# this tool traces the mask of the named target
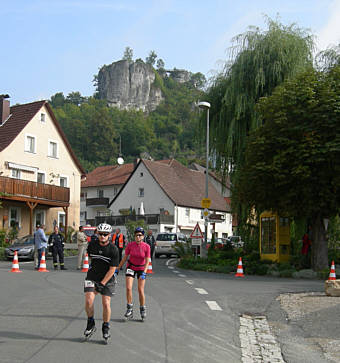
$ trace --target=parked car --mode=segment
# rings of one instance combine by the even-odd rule
[[[226,244],[227,243],[225,239],[221,238],[217,238],[215,241],[215,249],[219,249],[223,248]],[[208,239],[207,242],[206,248],[208,249],[210,248],[211,240],[212,239]]]
[[[227,241],[229,244],[230,242],[232,246],[238,248],[243,247],[244,243],[241,238],[240,236],[229,236],[228,238],[227,236]]]
[[[83,226],[83,231],[86,235],[87,237],[87,241],[89,242],[91,241],[91,237],[96,229],[96,227],[85,225],[87,226]],[[77,232],[75,232],[72,236],[72,241],[73,243],[77,243]]]
[[[20,259],[34,260],[34,236],[32,235],[27,235],[23,237],[15,240],[14,239],[14,243],[5,249],[4,254],[6,259],[13,259],[14,253],[16,251],[17,251],[19,260]],[[46,256],[46,257],[50,257],[51,256],[51,252],[47,251],[50,249],[47,249]]]
[[[161,255],[166,255],[168,258],[169,256],[177,254],[174,248],[175,243],[178,242],[185,243],[186,241],[186,237],[184,234],[178,233],[169,233],[165,232],[163,233],[159,233],[156,238],[155,255],[156,259],[157,258]]]

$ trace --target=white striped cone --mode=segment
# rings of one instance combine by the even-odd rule
[[[239,260],[236,274],[234,275],[237,277],[244,277],[243,270],[242,262],[242,258],[240,256]]]
[[[153,274],[152,265],[151,258],[149,258],[149,263],[147,271],[148,274]]]
[[[22,272],[19,268],[18,256],[17,251],[15,251],[12,264],[12,268],[10,272],[20,273]]]
[[[332,261],[330,272],[328,280],[336,280],[336,276],[335,267],[334,261]]]
[[[83,264],[83,267],[81,271],[84,272],[88,272],[89,266],[88,254],[86,253]]]
[[[50,272],[46,269],[46,265],[45,252],[42,252],[42,255],[40,263],[39,270],[37,271],[42,272]]]

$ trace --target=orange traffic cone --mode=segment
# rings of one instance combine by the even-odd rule
[[[15,251],[12,264],[12,268],[10,272],[22,273],[20,272],[22,272],[19,268],[18,258],[17,251]]]
[[[88,254],[86,252],[86,255],[83,263],[83,267],[81,271],[82,272],[88,272],[89,266]]]
[[[46,268],[45,252],[42,252],[42,255],[39,268],[38,271],[41,272],[49,272]]]
[[[242,258],[240,256],[239,260],[236,274],[234,275],[237,277],[244,277],[243,270],[242,262]]]
[[[332,262],[330,272],[328,280],[336,280],[335,265],[333,260]]]
[[[147,271],[148,274],[153,274],[152,265],[151,258],[149,258],[149,263]]]

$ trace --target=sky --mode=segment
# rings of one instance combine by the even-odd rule
[[[1,33],[0,74],[0,94],[9,93],[11,104],[30,102],[43,99],[48,99],[57,92],[63,92],[65,96],[71,92],[78,91],[84,96],[92,96],[95,90],[92,81],[101,66],[110,64],[121,59],[126,47],[133,48],[133,59],[141,58],[145,60],[151,50],[164,60],[166,69],[178,68],[194,72],[202,72],[208,79],[218,72],[228,58],[228,49],[232,44],[233,37],[246,31],[250,25],[266,29],[264,14],[275,20],[279,13],[280,21],[286,25],[295,23],[300,27],[309,29],[315,37],[318,50],[323,50],[330,46],[340,44],[340,0],[208,0],[19,0],[0,0],[0,29]]]

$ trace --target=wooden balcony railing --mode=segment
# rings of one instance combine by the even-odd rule
[[[91,207],[98,206],[104,206],[106,207],[109,203],[109,198],[103,197],[99,198],[87,198],[86,201],[86,206],[93,206]]]
[[[151,225],[163,223],[170,224],[174,224],[174,215],[154,214],[147,214],[145,215],[126,215],[112,216],[95,216],[95,225],[97,225],[104,222],[114,226],[118,226],[125,225],[129,221],[144,220],[146,224]]]
[[[0,176],[0,192],[5,193],[3,198],[8,199],[19,199],[17,200],[28,198],[32,199],[48,201],[65,203],[69,203],[70,197],[70,189],[68,188],[53,185],[45,184],[24,180]]]

